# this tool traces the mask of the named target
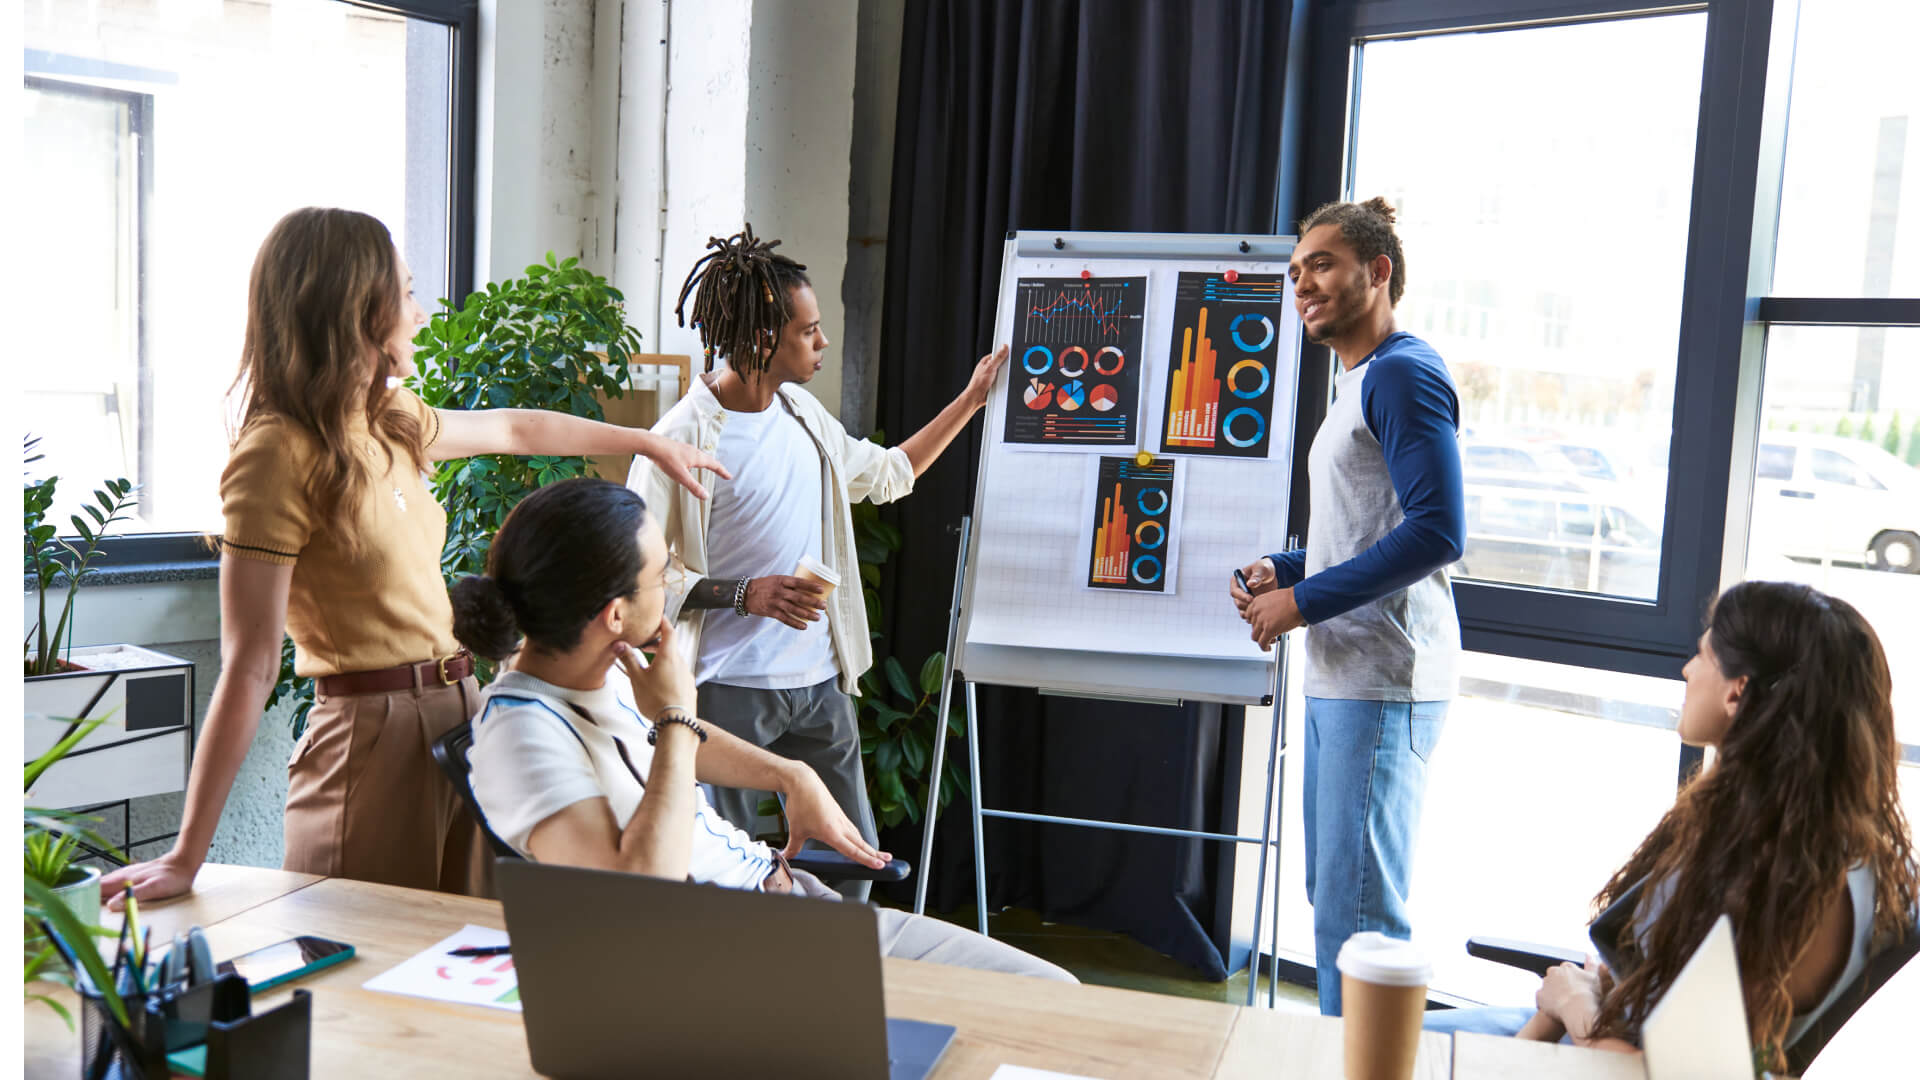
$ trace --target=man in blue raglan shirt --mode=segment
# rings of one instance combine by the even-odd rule
[[[1350,934],[1368,929],[1407,939],[1412,934],[1405,904],[1430,755],[1456,688],[1461,635],[1445,568],[1460,557],[1465,537],[1456,391],[1442,360],[1430,344],[1395,328],[1393,308],[1404,292],[1405,268],[1391,205],[1376,199],[1324,205],[1303,221],[1289,270],[1307,339],[1330,346],[1340,361],[1332,401],[1309,454],[1310,516],[1307,548],[1269,555],[1244,569],[1250,589],[1230,584],[1230,593],[1263,649],[1291,629],[1307,626],[1304,811],[1309,899],[1313,907],[1320,1011],[1333,1016],[1342,1012],[1337,952]]]

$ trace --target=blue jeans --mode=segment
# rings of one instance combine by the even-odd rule
[[[1308,898],[1313,907],[1319,1001],[1323,1015],[1341,1015],[1341,986],[1336,961],[1341,945],[1356,931],[1378,931],[1404,940],[1412,935],[1406,908],[1413,850],[1427,781],[1427,761],[1439,738],[1449,701],[1409,702],[1307,698],[1303,797]]]

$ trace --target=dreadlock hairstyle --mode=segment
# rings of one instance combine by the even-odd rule
[[[1899,746],[1894,725],[1889,662],[1872,628],[1852,606],[1802,584],[1751,581],[1731,587],[1715,603],[1708,620],[1707,655],[1727,680],[1747,679],[1713,766],[1693,779],[1647,838],[1594,899],[1597,907],[1608,906],[1645,878],[1644,897],[1669,888],[1667,901],[1652,911],[1644,900],[1621,936],[1622,968],[1602,999],[1594,1034],[1629,1036],[1665,992],[1722,910],[1733,920],[1750,1032],[1758,1056],[1781,1067],[1782,1042],[1795,1009],[1787,990],[1787,976],[1814,935],[1849,867],[1865,862],[1875,873],[1874,933],[1880,940],[1898,936],[1915,901],[1916,880],[1909,828],[1898,797]]]
[[[1364,265],[1383,254],[1390,258],[1389,303],[1396,306],[1404,293],[1406,276],[1403,249],[1394,228],[1396,212],[1384,197],[1376,196],[1361,203],[1332,202],[1321,205],[1298,224],[1298,235],[1304,237],[1312,228],[1325,224],[1337,225],[1344,240],[1353,250]]]
[[[742,377],[766,372],[783,328],[792,316],[791,289],[810,285],[805,265],[773,252],[781,240],[757,240],[748,222],[742,232],[726,238],[709,237],[709,253],[696,262],[682,286],[675,312],[679,325],[686,326],[685,306],[690,293],[694,295],[692,318],[705,350],[706,370],[711,371],[716,353]]]

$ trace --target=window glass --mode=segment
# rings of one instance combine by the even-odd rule
[[[1504,936],[1575,948],[1584,947],[1591,899],[1674,801],[1679,744],[1674,730],[1685,687],[1679,682],[1470,653],[1463,656],[1461,693],[1450,708],[1430,768],[1409,899],[1415,937],[1435,964],[1434,990],[1476,1001],[1508,1005],[1531,1004],[1539,979],[1465,954],[1467,936]],[[1304,836],[1298,807],[1304,756],[1304,709],[1298,678],[1292,680],[1281,831],[1280,948],[1282,955],[1311,965],[1313,953],[1312,915],[1304,884]],[[1264,710],[1248,709],[1244,774],[1242,835],[1257,835],[1269,719]],[[1578,789],[1604,799],[1606,811],[1580,815],[1572,828],[1556,793]],[[1250,925],[1254,852],[1243,848],[1235,908]]]
[[[1407,265],[1406,292],[1396,314],[1398,326],[1431,341],[1449,365],[1461,402],[1469,538],[1457,577],[1645,599],[1657,598],[1680,317],[1706,16],[1689,14],[1366,43],[1353,157],[1356,199],[1382,194],[1397,207]],[[1620,78],[1622,56],[1636,57],[1633,78]]]
[[[1800,4],[1772,294],[1783,296],[1920,297],[1920,83],[1913,66],[1912,43],[1920,37],[1920,5],[1906,0],[1805,0]]]
[[[1815,449],[1810,458],[1811,468],[1816,479],[1830,483],[1863,488],[1870,490],[1884,490],[1884,487],[1863,471],[1852,459],[1832,450]]]
[[[271,225],[288,211],[311,204],[367,211],[384,221],[410,262],[425,306],[446,295],[451,31],[444,26],[328,0],[204,0],[193,4],[37,3],[25,5],[24,194],[39,211],[17,221],[41,271],[22,277],[21,310],[36,313],[21,326],[34,362],[24,366],[24,417],[46,456],[35,476],[61,476],[53,520],[64,523],[105,479],[124,476],[143,485],[138,519],[125,532],[218,530],[218,478],[227,457],[228,429],[223,397],[239,366],[250,263]]]
[[[1895,718],[1905,744],[1920,744],[1920,679],[1903,676],[1900,658],[1920,655],[1920,328],[1773,327],[1768,330],[1760,462],[1765,465],[1768,446],[1808,449],[1813,482],[1804,483],[1756,470],[1746,570],[1748,578],[1802,581],[1848,601],[1872,624],[1895,668]]]
[[[1773,443],[1763,443],[1759,449],[1756,471],[1757,477],[1763,479],[1792,479],[1796,453],[1794,448]]]

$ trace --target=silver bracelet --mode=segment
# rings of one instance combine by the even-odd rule
[[[737,584],[733,601],[733,609],[738,616],[745,617],[749,615],[746,606],[746,598],[749,585],[752,579],[743,577]]]

